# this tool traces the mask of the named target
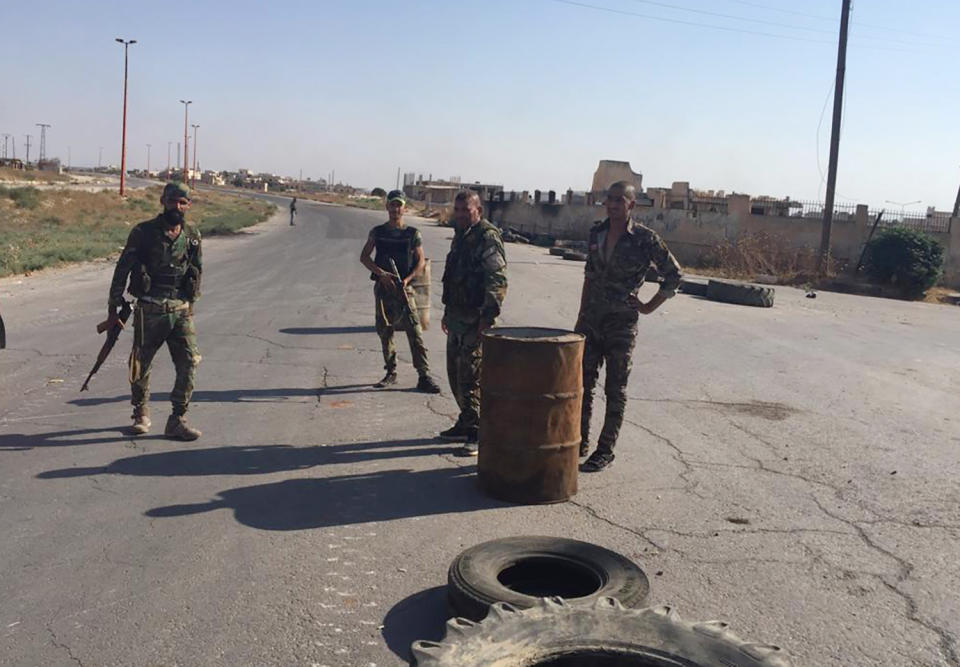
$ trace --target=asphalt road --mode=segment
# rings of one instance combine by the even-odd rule
[[[121,433],[128,424],[127,334],[85,394],[78,391],[101,343],[93,328],[104,316],[111,261],[0,281],[9,346],[0,356],[0,663],[18,665],[288,664],[366,667],[403,664],[410,640],[441,637],[446,567],[457,552],[480,541],[508,535],[543,534],[581,538],[616,550],[639,562],[652,580],[651,604],[671,604],[687,619],[724,619],[744,638],[782,644],[800,665],[959,665],[960,600],[960,498],[957,476],[960,441],[960,309],[823,293],[808,300],[801,291],[779,288],[774,309],[751,309],[680,295],[641,322],[627,417],[612,469],[581,478],[578,496],[562,505],[512,506],[486,498],[476,488],[474,462],[453,456],[454,448],[431,439],[456,413],[449,391],[432,397],[410,391],[416,381],[405,340],[400,338],[400,385],[384,392],[369,388],[383,373],[378,340],[373,330],[372,284],[357,259],[364,237],[384,214],[300,202],[297,226],[287,226],[284,199],[279,214],[247,234],[206,242],[204,290],[196,315],[202,359],[191,419],[205,434],[196,443],[174,443],[161,438],[173,368],[164,352],[158,355],[153,378],[154,433],[135,440]],[[550,257],[542,248],[508,245],[510,288],[502,323],[570,327],[575,318],[583,265]],[[451,231],[421,221],[436,289]],[[443,335],[435,324],[426,334],[436,375],[443,381]]]

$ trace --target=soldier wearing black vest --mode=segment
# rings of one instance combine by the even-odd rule
[[[382,345],[386,374],[374,387],[381,388],[397,383],[396,352],[393,340],[394,327],[403,320],[415,368],[420,376],[416,389],[428,393],[440,393],[439,387],[430,375],[426,349],[416,307],[405,309],[400,292],[401,287],[392,271],[390,260],[396,265],[402,285],[410,304],[414,304],[415,297],[410,282],[424,270],[425,262],[420,231],[404,224],[405,197],[402,191],[394,190],[387,194],[386,205],[389,221],[372,229],[361,253],[360,261],[371,273],[371,279],[376,281],[374,288],[376,329]],[[375,257],[370,257],[375,250]]]
[[[191,203],[189,187],[179,183],[169,183],[164,187],[161,200],[164,211],[154,219],[136,225],[131,231],[116,266],[109,293],[108,318],[114,315],[122,304],[124,289],[130,276],[129,293],[138,299],[133,318],[133,348],[130,358],[131,401],[133,406],[133,434],[147,434],[151,425],[149,414],[149,380],[152,361],[160,347],[167,344],[176,369],[175,385],[170,395],[173,409],[164,429],[167,437],[183,440],[196,440],[202,433],[186,423],[186,414],[193,391],[196,367],[200,360],[193,318],[193,303],[199,297],[202,266],[200,232],[184,220]]]

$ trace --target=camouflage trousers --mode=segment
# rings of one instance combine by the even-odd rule
[[[201,359],[196,342],[196,334],[192,315],[189,309],[181,307],[177,310],[151,305],[137,305],[134,315],[134,349],[131,355],[131,401],[135,408],[147,405],[150,397],[149,385],[152,362],[158,350],[166,343],[175,367],[176,377],[173,390],[170,395],[174,415],[182,415],[186,413],[193,393],[196,369]]]
[[[606,409],[603,426],[598,441],[598,451],[612,452],[621,428],[627,401],[626,392],[629,375],[632,367],[632,355],[637,333],[638,312],[616,312],[584,316],[577,324],[576,331],[586,336],[583,360],[583,381],[584,389],[581,416],[581,435],[583,441],[588,441],[593,404],[594,389],[598,379],[600,367],[606,362],[607,368],[604,388],[606,397]]]
[[[447,338],[447,370],[449,383],[460,410],[459,423],[466,428],[479,428],[481,347],[481,338],[476,324],[466,329],[466,333],[455,333],[458,329],[450,328]]]
[[[414,368],[422,375],[428,374],[429,368],[427,357],[428,352],[424,342],[418,313],[415,307],[411,309],[409,315],[404,312],[404,308],[399,298],[389,293],[378,283],[374,288],[376,312],[375,319],[376,330],[381,342],[386,372],[395,372],[397,363],[397,356],[394,341],[394,333],[398,326],[405,330],[411,352]],[[406,291],[411,304],[413,304],[415,296],[412,288],[408,287]]]

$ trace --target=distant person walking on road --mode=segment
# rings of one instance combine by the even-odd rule
[[[402,191],[394,190],[387,194],[385,206],[390,220],[373,228],[362,250],[360,261],[371,273],[371,279],[376,281],[374,286],[376,330],[381,341],[386,374],[374,387],[383,388],[397,383],[397,355],[393,340],[395,326],[402,321],[410,347],[414,366],[419,375],[417,390],[427,393],[440,393],[440,388],[430,375],[427,354],[411,281],[424,270],[425,262],[421,234],[415,227],[407,226],[403,218],[406,200]],[[375,259],[370,257],[376,251]],[[394,274],[394,265],[398,274]]]
[[[507,287],[505,252],[499,228],[482,218],[483,210],[479,195],[473,191],[461,191],[456,196],[454,203],[455,234],[446,260],[443,278],[443,302],[445,306],[442,327],[447,336],[447,368],[450,385],[460,409],[460,414],[454,426],[438,434],[443,440],[465,441],[461,454],[469,456],[477,455],[480,399],[481,332],[493,325],[500,314]]]
[[[200,359],[193,319],[193,304],[199,296],[202,269],[200,232],[184,220],[191,203],[189,187],[180,183],[169,183],[164,188],[160,199],[164,211],[154,219],[136,225],[131,231],[116,266],[109,292],[108,319],[115,318],[123,302],[123,291],[130,276],[129,293],[138,299],[133,316],[133,348],[130,358],[131,401],[133,406],[132,434],[147,434],[151,425],[149,414],[149,380],[152,361],[159,348],[166,342],[176,369],[175,385],[170,395],[173,408],[164,431],[167,437],[182,440],[196,440],[202,433],[187,424],[186,415],[194,387],[195,372]]]
[[[290,224],[291,226],[295,224],[294,220],[296,215],[297,209],[296,205],[297,199],[296,197],[293,197],[291,202],[289,206],[290,212]]]
[[[633,185],[621,180],[609,187],[605,204],[609,218],[595,224],[589,234],[589,248],[576,331],[586,336],[583,360],[583,389],[580,456],[586,456],[589,450],[589,433],[594,390],[601,365],[606,361],[606,414],[596,450],[581,466],[581,472],[598,472],[614,461],[613,451],[624,417],[627,384],[632,365],[632,354],[636,339],[639,314],[650,314],[675,293],[681,279],[680,266],[656,232],[630,220],[636,201],[636,191]],[[637,294],[651,265],[655,266],[663,280],[658,292],[646,303],[639,301]]]

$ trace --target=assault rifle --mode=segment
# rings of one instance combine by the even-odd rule
[[[399,293],[399,298],[404,310],[404,316],[409,320],[412,316],[414,306],[411,305],[409,298],[404,288],[403,281],[393,258],[389,258],[389,263],[392,275],[395,280],[396,288]]]
[[[99,353],[95,364],[93,368],[90,372],[81,388],[81,392],[87,390],[89,382],[105,361],[115,344],[121,331],[124,327],[132,312],[132,307],[127,301],[123,301],[119,314],[113,316],[98,324],[96,328],[98,334],[107,331],[107,337]]]

